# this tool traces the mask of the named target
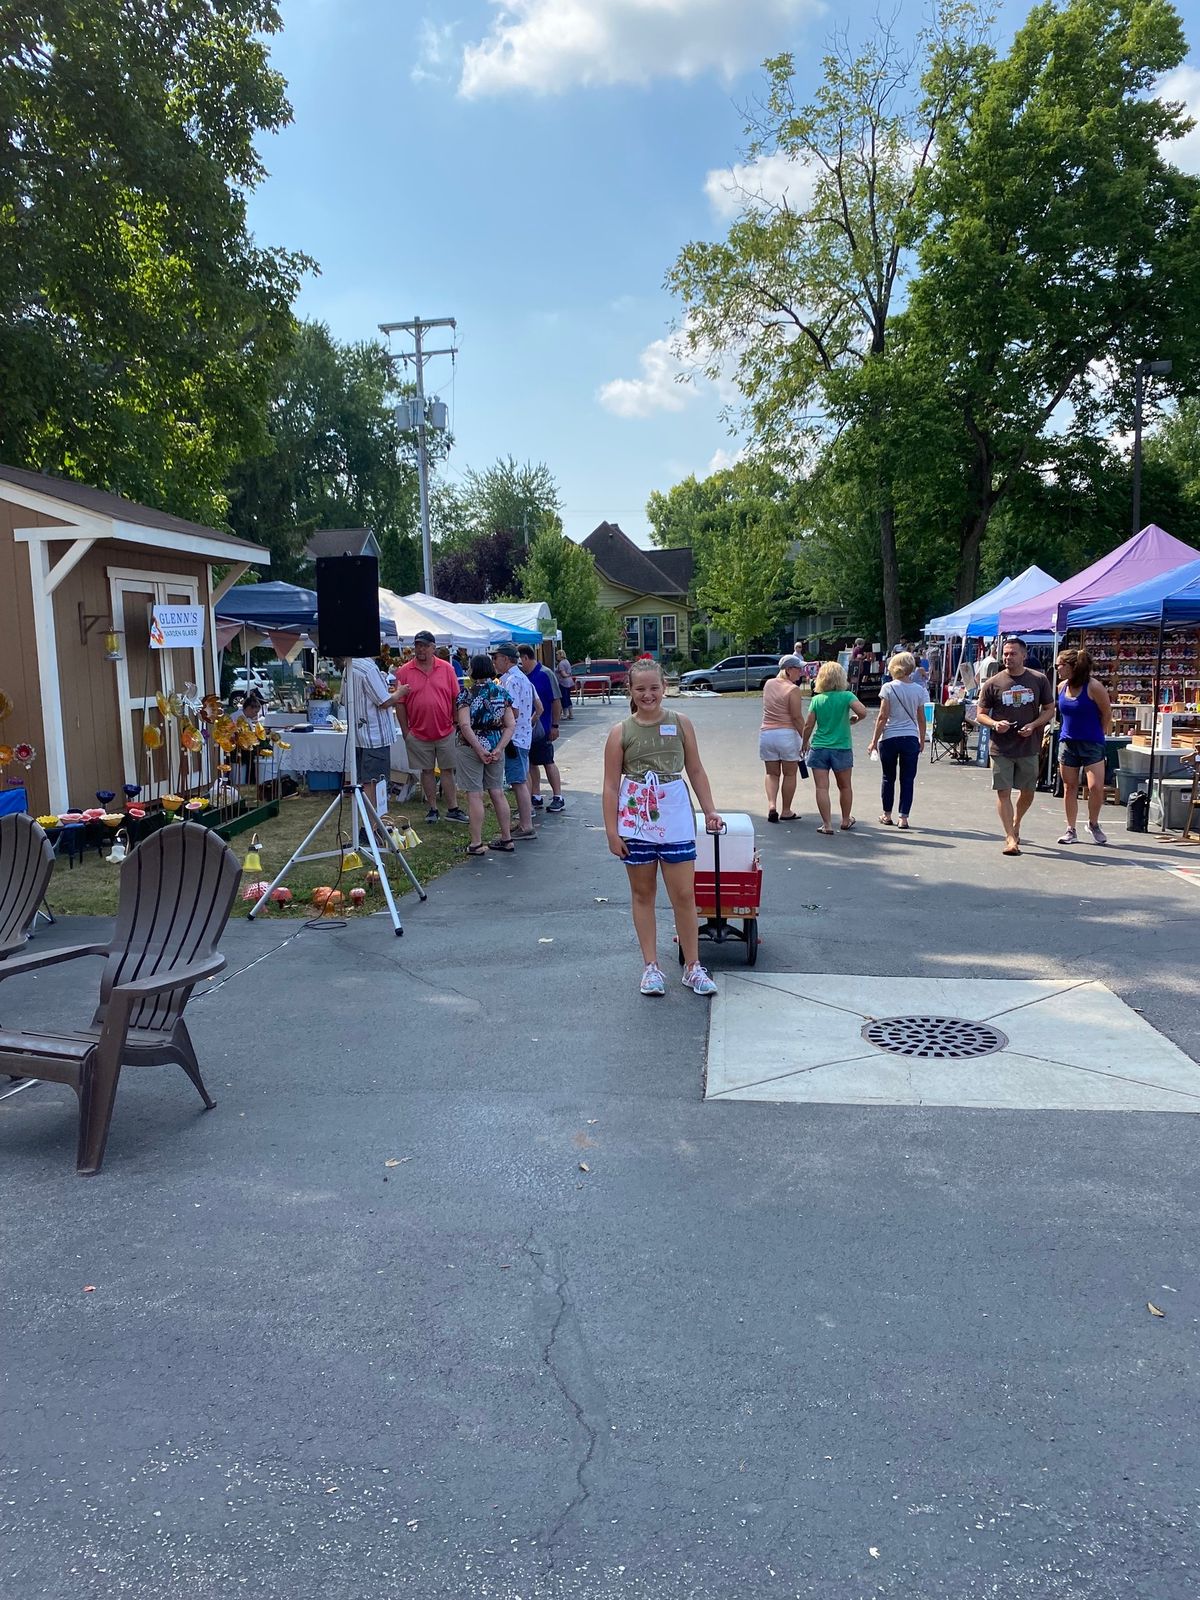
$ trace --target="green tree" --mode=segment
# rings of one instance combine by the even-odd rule
[[[763,461],[751,457],[700,480],[691,475],[665,493],[652,491],[646,506],[653,541],[661,547],[689,546],[693,553],[693,592],[704,584],[714,564],[724,561],[730,540],[752,525],[769,525],[784,548],[800,534],[800,489]]]
[[[572,659],[610,655],[617,647],[619,626],[615,614],[600,601],[600,581],[591,553],[562,534],[550,519],[546,519],[532,542],[520,575],[523,597],[547,603],[562,633],[564,649]]]
[[[529,545],[547,515],[557,522],[561,508],[561,496],[554,477],[545,463],[519,463],[509,455],[483,471],[468,468],[446,509],[452,509],[458,520],[457,532],[450,528],[445,529],[442,542],[452,548],[462,548],[476,538],[498,532],[511,532],[523,546]]]
[[[961,117],[981,53],[975,38],[979,16],[971,4],[943,0],[915,55],[904,52],[886,24],[856,58],[840,43],[824,60],[824,81],[810,104],[797,108],[793,96],[794,58],[784,54],[766,63],[770,84],[763,113],[749,125],[749,157],[782,156],[795,165],[795,191],[812,195],[805,203],[750,195],[723,243],[689,243],[667,277],[685,307],[683,345],[713,378],[733,359],[753,439],[795,473],[854,415],[867,408],[871,430],[879,434],[895,414],[887,403],[887,374],[877,371],[889,358],[889,322],[909,253],[922,233],[926,178],[944,129]],[[887,631],[900,636],[895,491],[886,474],[872,485]],[[876,453],[877,471],[896,455]]]
[[[1156,431],[1148,435],[1144,441],[1143,458],[1147,474],[1157,467],[1171,472],[1180,492],[1196,514],[1200,514],[1200,399],[1190,397],[1183,399],[1174,412],[1164,417]],[[1176,528],[1169,519],[1170,513],[1160,514],[1148,484],[1143,484],[1143,503],[1152,518],[1175,532]],[[1190,535],[1180,531],[1178,536],[1188,539]]]
[[[370,527],[381,547],[380,578],[384,586],[402,594],[420,586],[421,562],[416,527],[419,513],[414,439],[398,431],[391,413],[400,394],[386,350],[377,341],[345,345],[333,339],[326,325],[308,322],[297,326],[294,342],[275,367],[269,388],[267,449],[238,464],[228,480],[229,522],[234,531],[271,549],[273,575],[291,581],[312,581],[303,546],[315,530],[331,527]]]
[[[271,369],[293,331],[290,309],[306,257],[257,246],[246,228],[246,197],[264,178],[259,139],[291,120],[283,79],[268,66],[267,38],[281,26],[273,0],[126,0],[123,4],[32,0],[0,11],[0,459],[89,481],[218,526],[224,518],[223,484],[232,462],[261,445],[264,401]]]
[[[728,529],[715,538],[715,545],[703,579],[697,584],[696,597],[715,626],[729,633],[746,651],[779,619],[788,601],[788,545],[775,519],[758,517],[751,512],[736,516]],[[746,663],[746,687],[749,687],[748,659]]]
[[[988,64],[968,119],[946,123],[928,193],[932,221],[919,245],[920,274],[912,286],[905,333],[910,359],[942,396],[955,421],[962,480],[956,509],[957,601],[966,602],[977,592],[981,546],[992,517],[1026,472],[1052,473],[1059,455],[1130,421],[1133,365],[1143,355],[1172,354],[1179,385],[1198,387],[1200,255],[1200,182],[1171,167],[1160,149],[1191,126],[1181,107],[1150,97],[1156,78],[1183,60],[1187,50],[1178,16],[1167,0],[1068,0],[1034,6],[1005,57]]]

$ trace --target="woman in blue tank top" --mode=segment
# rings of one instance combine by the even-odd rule
[[[1104,797],[1105,767],[1105,740],[1112,730],[1111,701],[1103,684],[1092,678],[1092,660],[1086,649],[1063,649],[1057,658],[1058,710],[1061,721],[1060,762],[1063,783],[1066,832],[1058,839],[1060,844],[1077,844],[1076,824],[1081,769],[1086,778],[1088,806],[1088,830],[1094,842],[1102,845],[1109,842],[1098,821]]]

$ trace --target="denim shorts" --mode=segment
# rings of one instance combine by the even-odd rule
[[[519,748],[510,743],[505,750],[504,770],[506,783],[512,787],[527,780],[529,771],[529,749]]]
[[[637,867],[659,863],[676,864],[695,860],[697,852],[694,839],[673,843],[654,843],[637,839],[629,838],[624,840],[628,853],[623,862],[626,867]]]
[[[851,748],[817,747],[810,750],[808,760],[810,770],[824,770],[838,773],[851,770],[853,766],[853,752]]]
[[[1060,764],[1074,768],[1083,768],[1106,760],[1106,746],[1101,742],[1064,738],[1060,745]]]

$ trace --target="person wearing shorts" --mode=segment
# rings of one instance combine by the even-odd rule
[[[1081,771],[1086,782],[1088,805],[1088,831],[1094,843],[1102,845],[1109,843],[1098,819],[1104,800],[1106,764],[1106,738],[1112,733],[1112,704],[1104,685],[1092,677],[1092,659],[1087,649],[1063,649],[1056,662],[1058,684],[1057,707],[1061,722],[1060,756],[1066,828],[1058,843],[1070,846],[1078,842],[1076,829]]]
[[[534,722],[541,717],[543,708],[530,679],[519,669],[517,647],[510,643],[501,643],[492,651],[493,661],[501,683],[512,699],[515,721],[513,738],[505,753],[505,779],[517,803],[518,827],[512,837],[525,842],[534,842],[538,836],[533,824],[530,784],[530,750]]]
[[[489,849],[511,854],[515,848],[510,834],[511,811],[504,793],[505,752],[514,732],[515,720],[511,698],[496,677],[491,657],[482,654],[472,657],[471,674],[457,697],[456,714],[458,725],[458,777],[468,801],[470,835],[466,854],[479,857]],[[485,847],[481,839],[485,814],[484,793],[490,800],[498,822],[500,836]]]
[[[852,779],[853,757],[851,726],[867,716],[866,708],[849,688],[845,671],[837,661],[825,661],[817,673],[813,696],[804,726],[805,753],[813,777],[815,796],[822,823],[817,832],[828,835],[833,833],[831,818],[830,777],[832,772],[837,785],[841,815],[841,831],[850,831],[855,825],[852,809]]]
[[[803,702],[798,686],[805,669],[804,659],[794,653],[780,658],[778,675],[762,685],[763,710],[758,749],[759,758],[764,764],[769,823],[797,820],[793,805],[801,755],[804,718]],[[782,813],[778,808],[782,786]]]
[[[443,796],[447,803],[446,820],[466,823],[467,818],[458,805],[456,782],[457,747],[455,741],[455,708],[460,690],[458,679],[449,661],[437,657],[434,633],[423,629],[414,635],[414,660],[405,663],[397,672],[397,684],[406,688],[406,698],[399,709],[410,766],[418,772],[427,806],[426,823],[435,824],[439,819],[437,784],[439,771]]]
[[[1049,724],[1054,712],[1054,698],[1047,675],[1026,666],[1027,649],[1022,639],[1006,639],[1002,650],[1003,670],[989,677],[980,691],[976,714],[976,723],[991,730],[992,783],[998,814],[1005,832],[1004,856],[1019,856],[1021,821],[1033,802],[1037,781],[1042,730]],[[1014,790],[1017,794],[1015,807],[1011,796]]]
[[[564,720],[573,720],[572,695],[574,680],[572,663],[564,650],[558,649],[556,656],[556,674],[561,696],[561,713]]]
[[[644,965],[639,991],[645,996],[665,996],[665,976],[657,962],[655,899],[660,871],[673,908],[680,951],[684,960],[683,985],[699,996],[712,996],[717,987],[698,959],[698,923],[695,899],[695,819],[684,773],[691,782],[710,831],[719,831],[723,820],[715,811],[709,780],[701,762],[691,721],[682,715],[664,716],[665,679],[659,662],[637,660],[628,671],[632,714],[610,731],[604,747],[603,812],[609,849],[627,868],[634,926]]]

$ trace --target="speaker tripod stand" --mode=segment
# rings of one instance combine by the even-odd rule
[[[308,845],[350,800],[351,849],[359,848],[356,841],[365,835],[365,848],[375,865],[395,936],[402,936],[404,931],[384,861],[388,854],[394,855],[423,903],[428,897],[405,855],[393,844],[373,803],[367,796],[358,775],[356,738],[355,675],[351,663],[344,674],[345,699],[344,708],[348,727],[342,788],[249,912],[252,921],[291,868],[298,863],[344,856],[345,848],[307,852]]]

